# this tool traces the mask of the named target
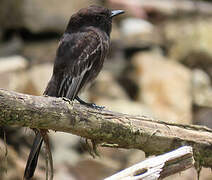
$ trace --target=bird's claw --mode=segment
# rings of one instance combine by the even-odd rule
[[[77,96],[76,99],[79,103],[88,107],[90,107],[96,109],[101,110],[105,108],[104,106],[99,106],[93,103],[88,103],[84,101]]]
[[[93,103],[87,105],[90,106],[92,108],[96,109],[101,110],[105,108],[104,106],[99,106]]]

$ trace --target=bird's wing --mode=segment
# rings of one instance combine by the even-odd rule
[[[80,33],[69,35],[64,36],[59,45],[57,53],[57,58],[55,64],[55,68],[60,68],[60,65],[66,65],[66,71],[61,73],[63,77],[60,82],[58,89],[58,97],[65,97],[72,100],[76,97],[79,91],[83,86],[85,82],[86,76],[89,76],[89,72],[93,67],[94,63],[97,61],[101,61],[103,51],[101,39],[97,33],[93,31],[87,31],[89,32]]]

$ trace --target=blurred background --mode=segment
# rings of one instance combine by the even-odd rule
[[[114,19],[111,37],[111,50],[105,62],[104,68],[93,85],[80,96],[85,100],[104,106],[108,109],[129,114],[146,115],[164,121],[187,124],[199,124],[212,128],[212,87],[211,83],[212,75],[212,1],[194,0],[98,0],[82,0],[78,1],[64,0],[0,0],[0,88],[41,96],[51,76],[55,54],[59,40],[64,31],[70,16],[81,8],[94,4],[103,6],[113,9],[124,9],[126,13]],[[99,180],[145,159],[143,151],[105,148],[99,148],[101,156],[93,159],[86,150],[83,139],[73,135],[57,132],[50,132],[54,162],[55,174],[55,180]],[[0,130],[1,137],[0,142],[0,180],[17,180],[22,179],[25,165],[33,139],[34,134],[29,128],[4,128]],[[191,169],[165,179],[192,180],[197,179],[195,168]],[[45,179],[45,161],[43,153],[40,157],[34,180]],[[210,169],[203,168],[200,175],[200,180],[212,180],[212,173]],[[8,154],[5,158],[4,131],[6,132],[6,141],[8,145]]]

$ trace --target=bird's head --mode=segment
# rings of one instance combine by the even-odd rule
[[[71,32],[77,31],[81,28],[87,26],[93,26],[100,29],[104,31],[109,35],[111,31],[112,23],[112,18],[117,15],[124,13],[124,11],[122,10],[110,10],[106,8],[92,5],[87,8],[80,9],[78,12],[72,15],[68,24],[66,31]]]

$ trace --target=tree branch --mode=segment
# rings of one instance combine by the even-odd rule
[[[150,118],[143,116],[134,116],[113,112],[106,110],[99,110],[88,108],[77,103],[65,101],[61,98],[45,97],[28,95],[0,89],[0,125],[12,126],[13,125],[33,128],[48,129],[66,132],[81,136],[86,138],[95,140],[98,143],[106,142],[105,146],[125,148],[130,148],[141,149],[148,155],[155,155],[164,153],[184,145],[188,145],[193,147],[194,157],[198,165],[212,168],[212,130],[203,126],[187,125],[182,125],[176,124],[153,120]]]
[[[162,179],[166,177],[185,170],[193,166],[194,161],[192,147],[188,146],[184,146],[168,153],[151,158],[145,160],[128,168],[121,171],[103,180],[116,180],[120,179],[137,180],[141,179],[143,180]]]

